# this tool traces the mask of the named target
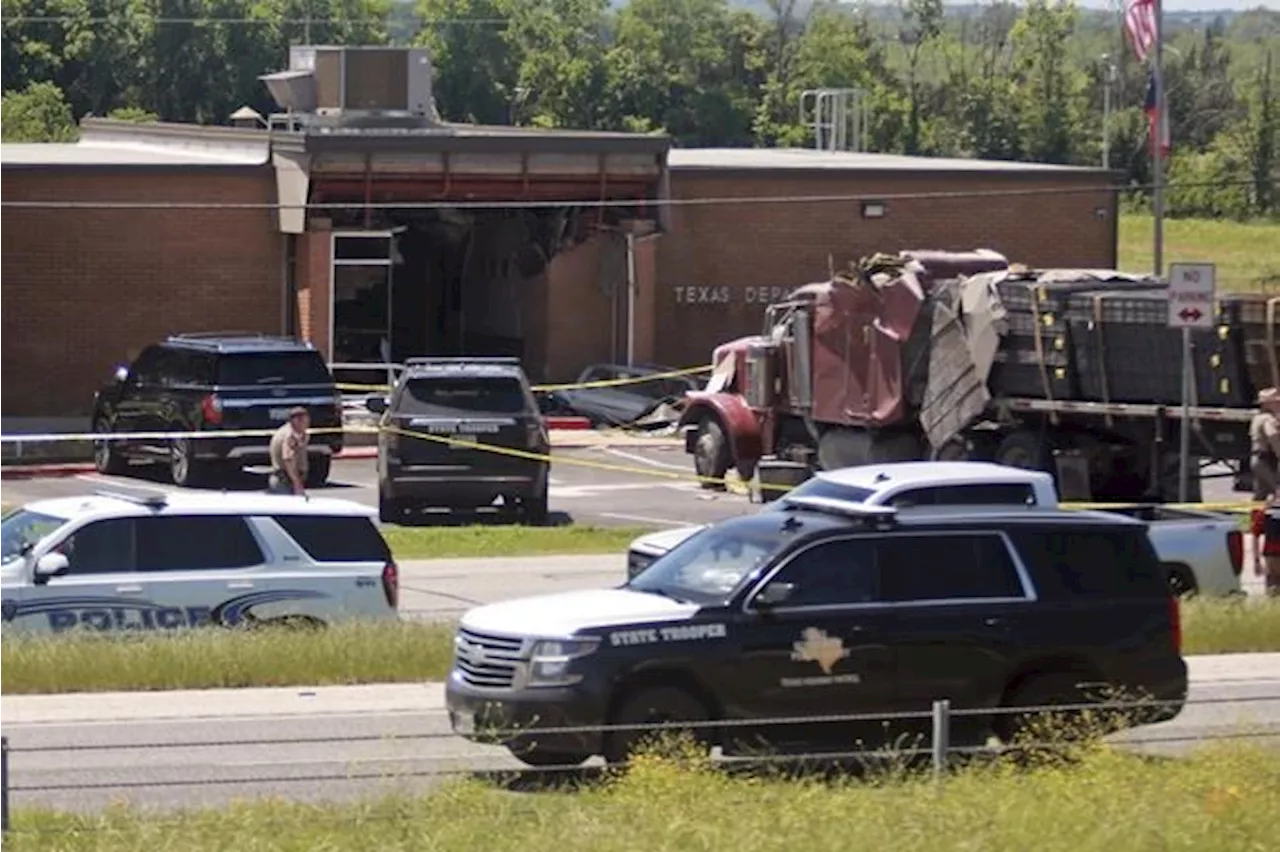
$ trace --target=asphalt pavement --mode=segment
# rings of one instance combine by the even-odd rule
[[[53,696],[4,696],[0,705],[10,746],[10,780],[14,805],[92,810],[120,800],[151,808],[210,806],[268,795],[300,800],[346,800],[378,793],[424,791],[445,780],[481,771],[519,771],[523,767],[500,748],[471,744],[450,732],[440,683],[347,687],[219,690],[166,693],[163,697],[141,693]],[[1171,755],[1183,754],[1205,739],[1238,737],[1280,748],[1280,653],[1190,658],[1192,684],[1190,702],[1177,719],[1117,735],[1116,740],[1143,751]],[[537,788],[531,772],[516,776],[522,789]]]
[[[673,441],[654,447],[627,445],[553,450],[549,502],[554,523],[578,522],[602,526],[635,526],[666,527],[718,521],[752,508],[745,495],[705,490],[693,479],[692,460]],[[99,490],[143,488],[176,491],[163,466],[136,465],[127,476],[105,476],[90,472],[72,472],[64,475],[28,477],[7,476],[3,484],[3,500],[10,505],[51,497],[75,496]],[[377,480],[374,459],[341,459],[334,462],[329,485],[310,493],[353,500],[371,506],[377,506]],[[266,475],[247,473],[218,485],[229,491],[265,490]]]

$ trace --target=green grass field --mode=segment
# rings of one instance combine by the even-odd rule
[[[1175,262],[1208,262],[1216,264],[1217,285],[1221,291],[1240,292],[1280,292],[1280,221],[1243,223],[1193,219],[1166,219],[1164,229],[1164,265]],[[1126,214],[1121,217],[1119,232],[1119,266],[1130,272],[1151,272],[1153,257],[1153,220],[1150,215]]]
[[[459,558],[470,557],[505,557],[568,554],[622,554],[634,537],[651,532],[651,528],[629,527],[598,527],[574,524],[555,527],[504,526],[416,527],[382,526],[382,532],[397,559]]]
[[[174,635],[146,635],[108,636],[83,634],[36,637],[6,636],[0,648],[0,692],[11,694],[317,685],[443,680],[450,664],[452,625],[405,623],[351,623],[317,631],[260,630],[256,631],[197,630]],[[1280,651],[1280,601],[1204,601],[1184,604],[1184,654]]]
[[[916,774],[888,773],[864,781],[729,775],[704,764],[643,755],[630,770],[581,789],[516,795],[478,781],[453,782],[424,797],[403,796],[342,805],[309,805],[277,800],[171,815],[145,816],[120,808],[89,816],[17,810],[6,848],[68,852],[132,852],[148,848],[208,852],[216,850],[302,850],[399,852],[520,850],[526,852],[761,852],[776,850],[930,850],[934,852],[1139,852],[1143,850],[1261,850],[1275,847],[1280,796],[1280,759],[1260,747],[1220,745],[1180,760],[1143,759],[1104,747],[1092,750],[1077,762],[1020,770],[1004,764],[960,771],[937,784]]]

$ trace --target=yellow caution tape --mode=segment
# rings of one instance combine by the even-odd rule
[[[701,366],[635,377],[578,383],[535,385],[530,388],[536,393],[568,390],[613,387],[645,383],[658,380],[710,372],[712,366]],[[339,390],[361,392],[389,391],[391,386],[383,384],[366,384],[336,383],[335,387]]]
[[[373,434],[386,433],[412,439],[426,440],[457,448],[475,449],[505,456],[612,472],[657,477],[678,481],[711,485],[742,493],[743,481],[735,475],[721,478],[645,467],[542,454],[520,449],[489,444],[472,439],[451,437],[388,426],[321,427],[308,430],[311,436],[340,433]],[[51,433],[0,436],[4,443],[31,442],[153,440],[202,440],[243,437],[268,437],[275,434],[276,428],[209,432]],[[1171,509],[1193,509],[1231,513],[1246,513],[1266,505],[1262,502],[1240,501],[1153,504],[1137,502],[1122,503],[1066,502],[1060,504],[1061,508],[1087,510],[1114,510],[1122,508],[1153,505]],[[767,491],[789,492],[794,486],[759,483],[754,487]]]

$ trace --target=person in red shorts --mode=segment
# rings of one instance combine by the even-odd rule
[[[1273,494],[1264,507],[1253,510],[1251,521],[1251,531],[1255,539],[1254,556],[1254,565],[1255,573],[1265,577],[1265,589],[1267,596],[1280,597],[1280,495]]]

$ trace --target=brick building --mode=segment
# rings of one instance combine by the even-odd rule
[[[87,119],[75,145],[2,145],[5,215],[3,233],[3,414],[7,417],[83,417],[100,382],[148,342],[176,331],[233,330],[294,333],[310,339],[333,362],[396,360],[419,354],[519,354],[534,380],[566,381],[589,362],[634,360],[682,366],[706,362],[715,343],[760,329],[762,304],[865,253],[913,248],[992,248],[1028,265],[1115,266],[1117,202],[1109,174],[1091,169],[815,151],[673,149],[662,136],[448,126],[402,129],[197,127]]]

